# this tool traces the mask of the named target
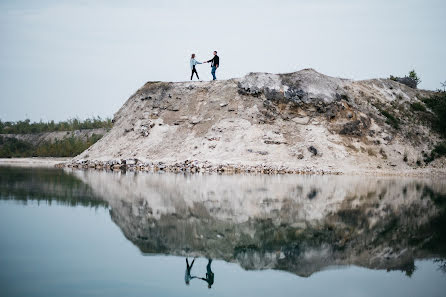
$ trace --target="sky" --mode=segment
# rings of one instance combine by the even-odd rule
[[[87,1],[47,0],[34,1],[14,0],[0,0],[0,121],[16,121],[28,118],[34,121],[64,120],[75,117],[83,119],[94,116],[111,117],[133,93],[147,81],[183,81],[191,79],[189,61],[191,53],[195,53],[198,61],[211,59],[213,49],[218,51],[221,66],[217,71],[218,80],[239,77],[251,72],[285,73],[297,71],[304,68],[312,68],[327,75],[358,80],[372,78],[407,75],[410,70],[415,69],[422,81],[420,88],[436,90],[446,79],[446,41],[444,37],[446,26],[446,0],[328,0],[294,1],[290,0],[258,1],[231,0],[219,1],[125,1],[105,0]],[[209,64],[196,67],[202,80],[211,80]]]

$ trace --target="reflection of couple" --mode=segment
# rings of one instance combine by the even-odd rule
[[[193,260],[191,264],[189,265],[188,259],[186,257],[186,263],[185,282],[188,286],[191,280],[195,278],[203,280],[207,282],[208,284],[208,289],[209,287],[210,289],[214,282],[214,274],[211,269],[211,267],[212,259],[208,259],[208,263],[206,267],[207,272],[206,273],[206,277],[204,278],[199,277],[195,276],[191,276],[191,270],[195,260],[195,257]]]
[[[203,63],[207,63],[211,62],[211,73],[213,77],[213,80],[216,80],[216,76],[215,73],[217,69],[219,66],[219,58],[217,55],[217,51],[214,51],[213,53],[214,57],[211,59],[207,61],[203,62]],[[191,81],[195,72],[197,79],[199,79],[199,77],[195,66],[198,64],[202,64],[202,63],[197,61],[196,59],[195,61],[195,54],[192,54],[191,57],[190,62],[190,66],[192,71],[191,76]]]

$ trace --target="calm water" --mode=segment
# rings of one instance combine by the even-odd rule
[[[145,174],[0,167],[0,296],[392,296],[446,296],[446,182],[442,180],[331,176],[244,176]],[[187,285],[186,257],[191,265],[194,256],[195,261],[190,270],[190,281]]]

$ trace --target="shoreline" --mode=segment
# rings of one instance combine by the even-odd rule
[[[177,173],[200,174],[253,174],[280,175],[285,174],[308,175],[342,175],[385,176],[392,176],[435,177],[437,176],[446,177],[446,168],[425,167],[414,169],[375,169],[355,167],[353,168],[346,168],[338,170],[331,168],[314,165],[310,165],[302,167],[288,166],[281,164],[264,163],[260,164],[237,163],[215,163],[207,161],[187,160],[180,162],[145,162],[135,159],[129,159],[125,160],[115,159],[117,160],[103,161],[80,160],[56,164],[55,166],[59,168],[69,168],[83,170],[127,171],[148,172],[162,172]]]
[[[133,159],[129,160],[91,161],[85,160],[72,162],[72,158],[54,157],[34,157],[30,158],[0,158],[0,166],[29,167],[58,168],[67,168],[78,170],[121,171],[150,172],[153,173],[160,172],[198,174],[250,174],[281,175],[285,174],[308,175],[327,175],[384,176],[417,177],[446,177],[446,168],[425,167],[416,169],[401,169],[403,170],[359,168],[337,170],[315,166],[309,166],[296,168],[282,165],[272,164],[234,164],[228,163],[220,164],[216,164],[209,162],[201,162],[188,160],[181,162],[174,162],[170,163],[160,162],[141,162]]]

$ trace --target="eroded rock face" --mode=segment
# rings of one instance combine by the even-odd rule
[[[439,181],[420,179],[324,176],[267,176],[175,175],[171,174],[153,175],[117,172],[113,174],[95,171],[74,171],[76,176],[91,187],[109,205],[112,219],[121,229],[126,237],[145,253],[163,253],[176,255],[210,257],[238,263],[246,269],[280,269],[307,276],[333,265],[357,265],[375,269],[402,270],[409,274],[413,272],[415,259],[446,256],[445,234],[443,225],[446,221],[444,202],[446,198],[446,184]]]
[[[175,165],[190,161],[209,165],[214,168],[251,168],[255,172],[260,167],[272,168],[266,172],[280,171],[292,173],[299,173],[309,168],[330,172],[372,171],[378,168],[396,172],[418,168],[417,161],[423,159],[422,151],[428,152],[439,139],[437,134],[417,120],[417,115],[409,106],[430,92],[412,89],[391,80],[382,79],[355,81],[331,77],[319,73],[312,69],[305,69],[297,72],[285,74],[251,73],[242,78],[223,81],[203,82],[148,82],[131,97],[115,115],[113,129],[87,151],[74,158],[71,164],[75,167],[101,162],[99,168],[111,167],[107,165],[112,159],[137,159],[143,164],[163,163],[165,168],[179,167]],[[316,147],[319,153],[317,158],[311,158],[313,153],[306,149],[311,146]],[[375,153],[383,150],[387,152],[386,159]],[[402,150],[407,156],[407,162],[403,161]],[[139,170],[148,166],[136,166]]]

